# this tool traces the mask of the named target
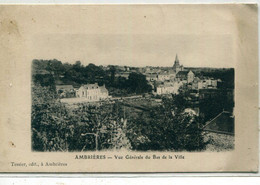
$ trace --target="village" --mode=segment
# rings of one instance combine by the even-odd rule
[[[130,105],[134,107],[140,107],[144,109],[149,109],[149,107],[159,105],[163,97],[170,97],[179,93],[180,90],[185,91],[189,102],[189,106],[186,110],[191,111],[198,116],[200,114],[199,109],[199,101],[201,101],[209,96],[217,96],[221,93],[219,88],[220,88],[223,80],[210,77],[202,76],[196,76],[192,70],[181,65],[177,53],[172,67],[153,67],[149,66],[145,67],[139,67],[113,66],[115,69],[115,77],[128,79],[130,73],[138,73],[144,75],[148,83],[152,88],[151,92],[147,93],[126,95],[127,96],[111,96],[104,83],[102,86],[97,83],[89,84],[82,84],[80,87],[76,88],[71,85],[56,85],[56,90],[63,103],[73,104],[78,103],[96,103],[105,102],[124,101],[125,105]],[[102,66],[103,70],[108,71],[112,66]],[[226,90],[232,99],[233,90]]]
[[[200,96],[199,92],[202,92],[201,96],[204,96],[204,93],[209,91],[213,92],[218,89],[218,84],[221,84],[221,79],[217,79],[204,77],[196,77],[193,71],[185,68],[180,64],[177,54],[176,56],[173,67],[152,67],[132,68],[124,66],[115,66],[116,74],[115,72],[115,77],[123,77],[128,79],[130,73],[132,72],[141,74],[145,76],[148,83],[152,88],[150,95],[157,96],[165,96],[173,94],[178,94],[181,87],[185,88],[193,91],[192,96],[198,97]],[[118,97],[113,97],[109,94],[108,90],[105,85],[99,86],[97,82],[93,84],[84,84],[78,88],[73,87],[73,85],[56,85],[56,90],[63,102],[93,102],[97,101],[118,99]],[[109,66],[101,67],[105,70],[109,70]],[[132,98],[143,97],[134,95]]]
[[[152,121],[152,115],[155,110],[159,114],[164,114],[163,112],[159,113],[170,103],[171,116],[186,114],[200,120],[200,126],[193,129],[202,129],[206,134],[204,139],[206,143],[214,138],[215,145],[206,145],[211,150],[220,150],[224,149],[229,150],[233,149],[234,139],[234,89],[232,79],[233,73],[231,69],[194,68],[182,66],[177,54],[171,67],[154,67],[156,66],[136,67],[111,65],[107,66],[97,66],[90,64],[85,67],[79,62],[69,66],[56,60],[46,61],[34,61],[35,69],[33,73],[35,80],[41,83],[41,86],[53,87],[57,95],[58,100],[65,105],[66,109],[74,115],[88,113],[88,109],[95,108],[95,113],[89,113],[100,115],[107,113],[102,109],[110,109],[120,121],[117,125],[111,126],[102,126],[100,134],[110,132],[108,127],[117,128],[116,133],[121,133],[128,142],[132,140],[131,145],[138,150],[143,150],[144,144],[153,142],[151,140],[154,135],[148,128],[148,134],[139,133],[137,129],[142,129],[141,125],[146,124]],[[169,118],[165,117],[165,121],[171,124]],[[141,128],[133,128],[141,122],[140,126]],[[98,143],[95,144],[91,144],[98,149]],[[102,136],[93,133],[97,138]],[[159,128],[149,124],[155,129]],[[178,110],[183,110],[179,114]],[[127,128],[131,129],[129,131],[125,130]],[[155,147],[151,145],[151,149]],[[77,112],[79,109],[81,113]],[[140,135],[139,137],[133,135]]]

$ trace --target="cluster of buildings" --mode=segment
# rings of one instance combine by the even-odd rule
[[[215,79],[211,78],[201,77],[196,77],[194,71],[185,69],[182,64],[181,66],[177,54],[176,56],[173,67],[154,67],[148,66],[140,68],[135,67],[121,66],[113,66],[115,70],[115,77],[123,77],[127,79],[132,72],[140,73],[146,76],[146,79],[153,88],[153,94],[157,95],[178,94],[179,88],[184,86],[189,89],[195,90],[206,89],[217,89],[217,85],[220,80]],[[108,91],[104,85],[100,86],[96,83],[94,84],[89,84],[83,85],[79,88],[75,88],[71,85],[57,85],[56,87],[57,91],[61,98],[75,97],[80,98],[84,98],[90,101],[96,101],[106,99],[110,97]],[[100,66],[105,70],[109,70],[112,66]]]
[[[148,69],[144,74],[145,75],[147,80],[152,86],[154,90],[154,93],[159,95],[168,94],[178,94],[178,91],[180,87],[185,86],[189,89],[197,90],[204,89],[217,89],[217,83],[221,81],[220,80],[209,78],[201,77],[203,78],[196,77],[194,72],[191,70],[187,70],[180,64],[177,54],[175,60],[173,67],[171,68],[152,69]]]
[[[171,94],[178,94],[179,87],[186,86],[190,89],[196,90],[205,89],[217,89],[217,84],[220,80],[209,78],[201,77],[203,78],[196,77],[194,71],[185,69],[183,65],[181,65],[177,54],[174,63],[173,67],[153,67],[149,66],[137,68],[136,67],[118,66],[114,66],[116,70],[115,77],[123,77],[127,79],[132,71],[133,72],[140,73],[146,76],[146,79],[153,88],[153,93],[158,95]]]

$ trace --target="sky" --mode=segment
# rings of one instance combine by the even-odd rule
[[[41,7],[31,11],[28,17],[32,23],[24,24],[24,29],[34,33],[27,36],[30,41],[30,51],[33,59],[56,59],[64,62],[75,63],[78,59],[84,65],[91,63],[98,65],[150,66],[172,66],[177,53],[181,64],[187,67],[215,67],[220,68],[235,67],[236,53],[235,54],[238,35],[236,20],[232,6],[216,5],[175,5],[163,5],[159,6],[153,5],[148,6],[77,6],[69,7],[65,6],[56,8],[48,7]]]
[[[92,62],[96,65],[112,65],[143,66],[172,66],[174,62],[177,53],[181,64],[187,67],[233,67],[233,58],[232,37],[229,35],[146,35],[142,34],[128,35],[114,35],[47,35],[37,40],[37,45],[40,49],[34,56],[38,59],[57,59],[63,62],[75,63],[78,59],[83,65],[87,65]],[[45,57],[43,56],[47,53]]]

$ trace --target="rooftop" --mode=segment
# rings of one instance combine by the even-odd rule
[[[96,89],[100,86],[96,83],[94,84],[87,84],[83,85],[84,88],[89,89]]]
[[[214,118],[212,120],[208,121],[204,127],[205,130],[208,131],[216,132],[220,133],[229,134],[234,134],[234,118],[232,114],[232,113],[223,110],[223,111]]]

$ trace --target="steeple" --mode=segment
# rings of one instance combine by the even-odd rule
[[[175,63],[179,63],[178,55],[176,53]]]
[[[183,70],[183,66],[181,66],[179,62],[178,56],[176,53],[175,61],[173,67],[173,69],[177,74],[178,72]]]
[[[178,55],[176,53],[175,61],[173,67],[174,69],[175,67],[175,69],[179,67],[179,62]]]

